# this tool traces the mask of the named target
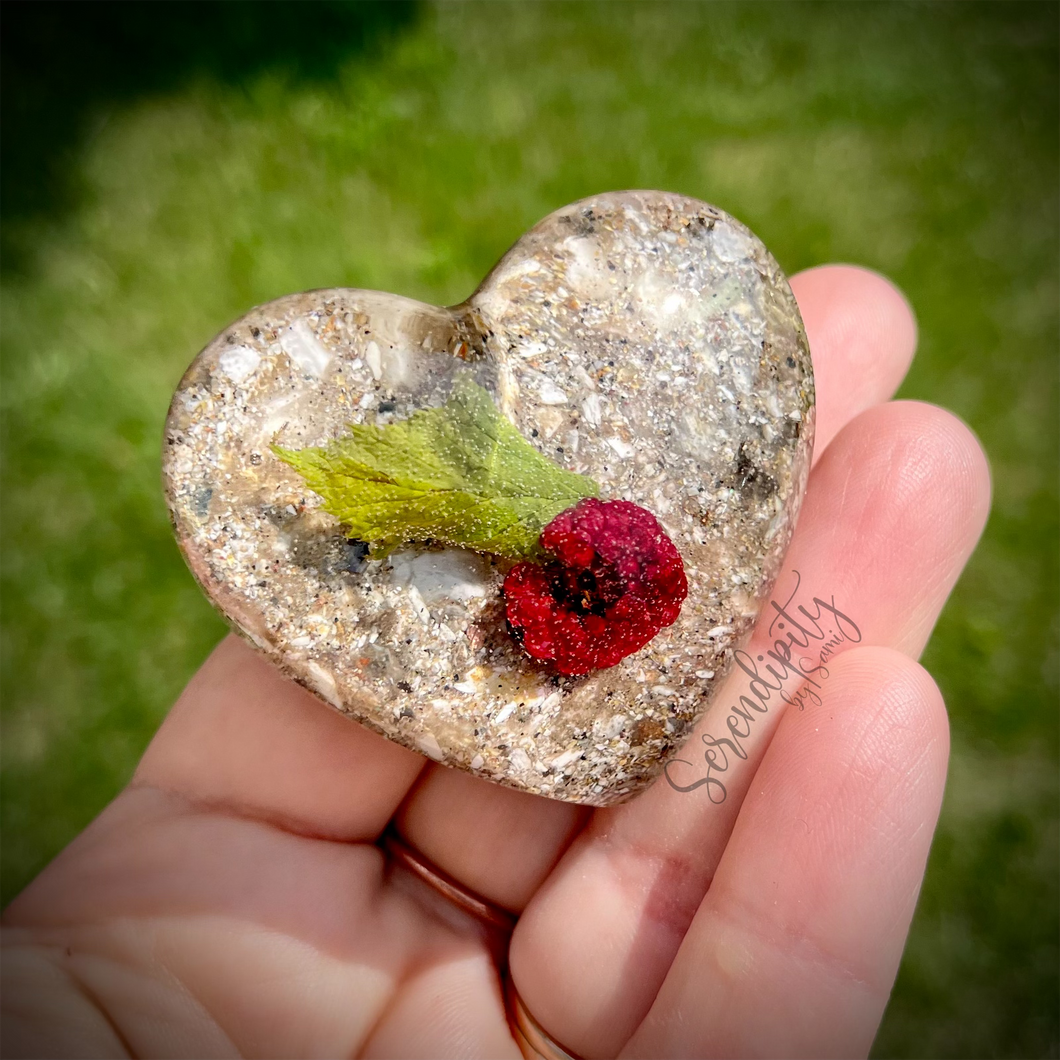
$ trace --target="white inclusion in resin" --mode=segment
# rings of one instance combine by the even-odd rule
[[[753,257],[754,246],[751,237],[724,223],[717,223],[712,232],[712,248],[715,254],[720,260],[728,262],[742,262]]]
[[[566,403],[568,398],[565,392],[550,381],[546,380],[541,383],[539,390],[539,394],[541,402],[546,405],[561,405]]]
[[[374,340],[368,343],[365,352],[365,360],[371,372],[374,379],[379,380],[382,374],[382,361],[380,348]]]
[[[603,300],[614,296],[614,289],[611,283],[612,276],[606,267],[606,262],[595,241],[581,237],[573,237],[563,242],[563,247],[569,256],[566,265],[566,280],[584,299]]]
[[[595,428],[600,426],[602,419],[602,407],[600,397],[594,393],[590,393],[584,400],[582,404],[582,411],[585,422],[591,427]]]
[[[218,359],[218,369],[222,374],[235,383],[242,383],[259,367],[261,357],[258,352],[246,346],[241,345],[228,348],[221,353]]]
[[[332,354],[328,352],[318,340],[305,320],[298,319],[283,334],[280,339],[280,344],[291,360],[301,371],[317,379],[322,378],[332,359]]]
[[[421,375],[421,368],[425,355],[414,350],[394,348],[381,358],[381,375],[383,380],[389,387],[404,390],[411,390]]]
[[[315,688],[321,696],[334,706],[341,709],[343,705],[339,695],[334,675],[315,661],[308,661],[306,667],[309,675]]]
[[[415,743],[421,752],[436,761],[442,761],[444,758],[444,753],[435,735],[430,732],[425,732],[415,738]]]
[[[391,584],[398,587],[416,589],[424,602],[460,601],[465,602],[474,598],[485,596],[492,591],[489,560],[480,555],[466,550],[446,549],[439,551],[403,551],[392,554],[389,559]]]

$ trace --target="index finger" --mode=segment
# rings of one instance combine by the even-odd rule
[[[181,795],[188,800],[271,822],[300,834],[345,841],[375,841],[423,768],[425,759],[347,719],[282,674],[275,666],[233,634],[217,647],[185,689],[148,748],[133,779],[133,786],[150,786]]]
[[[907,373],[916,349],[917,329],[914,313],[901,291],[877,273],[858,267],[843,265],[823,265],[797,274],[790,280],[810,342],[816,392],[816,422],[813,460],[816,464],[838,432],[861,412],[893,396]]]

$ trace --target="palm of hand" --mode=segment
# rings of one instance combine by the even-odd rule
[[[496,965],[476,926],[388,872],[376,840],[391,821],[411,843],[468,888],[521,915],[510,949],[511,974],[529,1010],[564,1046],[584,1056],[849,1055],[867,1052],[893,983],[941,799],[947,753],[945,711],[931,678],[914,662],[985,521],[989,490],[985,460],[969,431],[945,411],[910,403],[886,403],[911,358],[916,330],[904,301],[884,280],[859,270],[831,266],[800,275],[793,282],[807,324],[818,382],[818,461],[786,568],[856,617],[863,639],[831,659],[819,702],[764,714],[726,775],[727,799],[714,804],[701,789],[686,795],[661,782],[628,806],[593,812],[516,793],[435,766],[328,711],[231,637],[195,677],[150,747],[130,788],[8,909],[4,1041],[7,1055],[338,1056],[519,1056],[507,1026]],[[716,701],[722,712],[747,689],[737,673]],[[749,651],[769,645],[764,621]],[[693,737],[683,758],[701,760]],[[716,711],[703,724],[720,734]]]

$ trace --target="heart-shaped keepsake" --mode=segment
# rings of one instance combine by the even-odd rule
[[[651,783],[703,713],[773,586],[805,488],[812,450],[814,399],[809,349],[794,297],[775,259],[744,225],[704,202],[659,191],[597,195],[552,213],[518,241],[465,303],[445,309],[378,292],[338,288],[287,296],[253,310],[221,333],[193,362],[174,396],[164,435],[164,483],[176,534],[188,564],[209,597],[236,629],[295,679],[341,712],[434,760],[527,792],[596,806],[620,802]]]

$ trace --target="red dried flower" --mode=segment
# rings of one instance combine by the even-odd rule
[[[503,587],[508,624],[525,649],[534,658],[551,661],[562,674],[576,675],[611,666],[645,646],[661,629],[675,622],[688,590],[681,556],[651,513],[632,502],[617,500],[603,502],[589,497],[554,518],[541,534],[540,545],[556,559],[544,564],[523,562],[508,573]]]

